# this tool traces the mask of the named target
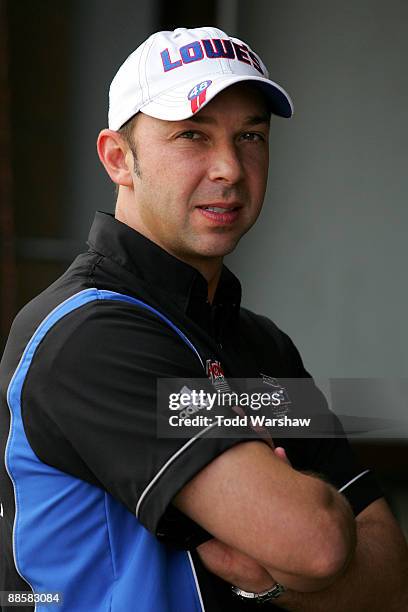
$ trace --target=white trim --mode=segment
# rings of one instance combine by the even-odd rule
[[[356,476],[351,480],[341,487],[338,491],[341,492],[353,483],[358,479],[370,471],[371,470],[367,469]]]
[[[192,438],[188,440],[188,442],[172,455],[156,474],[144,490],[141,495],[137,504],[135,513],[137,518],[139,518],[139,514],[140,506],[143,500],[151,488],[173,461],[183,452],[195,441],[203,434],[218,424],[215,422],[202,430]]]
[[[202,598],[201,592],[198,581],[193,561],[191,555],[192,554],[188,551],[187,551],[194,579],[199,599],[201,607],[202,612],[205,612],[204,604]]]

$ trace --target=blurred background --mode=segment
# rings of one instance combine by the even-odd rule
[[[407,277],[408,177],[407,115],[408,101],[408,3],[404,0],[212,0],[199,3],[171,3],[159,0],[0,0],[0,353],[4,345],[12,319],[17,310],[63,272],[76,253],[82,250],[96,209],[114,211],[114,189],[97,158],[95,144],[97,134],[107,123],[108,86],[119,65],[152,31],[213,24],[249,43],[269,67],[270,75],[287,89],[295,103],[295,117],[290,121],[274,118],[271,129],[271,160],[269,186],[261,220],[227,262],[243,283],[245,305],[272,318],[296,342],[308,370],[317,378],[367,380],[353,400],[370,414],[385,414],[397,404],[407,419],[408,373]],[[408,534],[408,434],[401,429],[400,437],[359,439],[352,443],[364,461],[374,466],[398,518]],[[328,383],[327,391],[335,411],[345,412],[344,386]]]

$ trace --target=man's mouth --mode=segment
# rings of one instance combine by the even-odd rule
[[[226,225],[231,224],[236,221],[239,215],[240,205],[233,205],[217,206],[212,206],[208,205],[198,206],[197,208],[204,217],[209,220],[213,223],[220,225]]]
[[[224,207],[214,207],[210,206],[206,207],[205,206],[199,208],[203,208],[201,209],[206,210],[218,213],[230,212],[231,211],[238,210],[239,207],[228,208]]]

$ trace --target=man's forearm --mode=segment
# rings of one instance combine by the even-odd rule
[[[283,609],[296,612],[343,612],[350,610],[354,612],[385,612],[406,612],[408,608],[408,548],[401,531],[385,501],[381,499],[376,501],[363,511],[356,520],[357,528],[357,544],[353,557],[343,573],[329,587],[313,592],[299,592],[289,590],[273,603]],[[289,580],[262,567],[254,560],[215,539],[200,546],[197,550],[205,566],[226,581],[246,591],[259,592],[270,589],[276,580],[291,588],[295,590],[293,579]],[[309,591],[312,585],[307,583],[306,587]]]
[[[210,533],[214,533],[214,540],[204,544],[197,549],[201,559],[206,568],[228,582],[246,591],[259,592],[271,588],[276,580],[290,589],[277,600],[278,607],[295,612],[342,612],[349,610],[356,612],[384,612],[406,612],[408,608],[408,549],[403,535],[384,498],[378,499],[367,506],[355,519],[351,517],[353,528],[349,534],[350,510],[346,501],[335,490],[324,488],[326,494],[332,490],[331,501],[325,496],[324,508],[330,520],[318,521],[315,514],[306,513],[307,521],[303,516],[302,528],[288,533],[287,540],[276,538],[273,523],[270,529],[271,538],[255,531],[249,541],[261,544],[269,551],[269,555],[259,555],[256,547],[242,544],[241,532],[237,532],[236,542],[232,542],[232,536],[227,540],[209,528]],[[300,506],[293,506],[293,500],[286,495],[285,500],[289,507],[286,513],[279,506],[277,510],[272,507],[269,514],[280,516],[279,528],[285,527],[285,518],[293,525],[293,513],[301,517]],[[278,448],[273,451],[278,459],[290,466],[283,448]],[[257,519],[252,526],[262,523],[267,513],[257,517],[258,506],[254,504],[251,508]],[[297,550],[304,560],[308,558],[310,563],[299,566],[296,556]],[[310,547],[311,533],[320,535]],[[357,543],[348,537],[354,533],[354,526],[357,532]],[[314,487],[316,480],[312,476],[306,483]],[[258,463],[254,462],[250,472],[256,473]],[[264,456],[263,447],[252,448]],[[286,476],[291,483],[292,474],[287,469]],[[328,511],[334,502],[335,512]],[[331,521],[336,529],[330,528]],[[277,500],[272,498],[271,506]],[[285,529],[279,535],[285,535]]]
[[[298,612],[343,612],[348,609],[357,612],[384,612],[403,612],[408,610],[408,556],[407,547],[397,527],[394,534],[390,533],[390,525],[368,520],[359,522],[357,533],[357,545],[354,556],[344,574],[328,588],[318,592],[310,593],[301,593],[289,591],[282,595],[275,604],[283,609]],[[393,547],[388,546],[390,541],[394,542]]]
[[[329,503],[330,512],[335,528],[324,530],[332,550],[316,550],[316,554],[310,560],[308,571],[303,574],[293,570],[292,565],[282,566],[261,564],[255,559],[233,547],[215,538],[200,545],[197,550],[201,560],[207,569],[233,585],[247,591],[257,592],[268,590],[275,581],[282,583],[288,589],[305,592],[319,591],[327,587],[337,580],[338,576],[343,573],[353,557],[356,543],[356,523],[347,500],[329,485],[325,485],[327,489],[327,495],[333,497]],[[303,548],[308,540],[308,535],[299,530],[299,546]],[[334,538],[333,532],[337,534]]]
[[[339,540],[338,549],[347,552],[338,558],[342,560],[330,565],[321,564],[321,560],[317,559],[316,567],[320,566],[320,570],[312,575],[301,575],[293,573],[290,567],[278,569],[270,566],[265,568],[272,577],[278,582],[283,584],[292,590],[304,592],[310,592],[321,591],[337,581],[340,576],[345,572],[355,553],[356,541],[356,523],[350,506],[346,498],[337,492],[331,485],[327,485],[333,497],[333,505],[335,508],[333,518],[339,526]],[[302,545],[300,540],[299,545]]]

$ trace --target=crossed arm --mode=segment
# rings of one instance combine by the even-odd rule
[[[215,536],[197,549],[202,560],[209,570],[245,590],[257,592],[270,588],[277,580],[290,589],[275,602],[279,607],[296,612],[342,612],[351,606],[355,612],[386,609],[392,612],[408,610],[408,551],[403,535],[384,500],[376,500],[354,519],[346,499],[329,485],[317,478],[294,470],[280,450],[274,450],[260,442],[246,442],[229,449],[210,464],[183,488],[173,501],[177,507]]]

